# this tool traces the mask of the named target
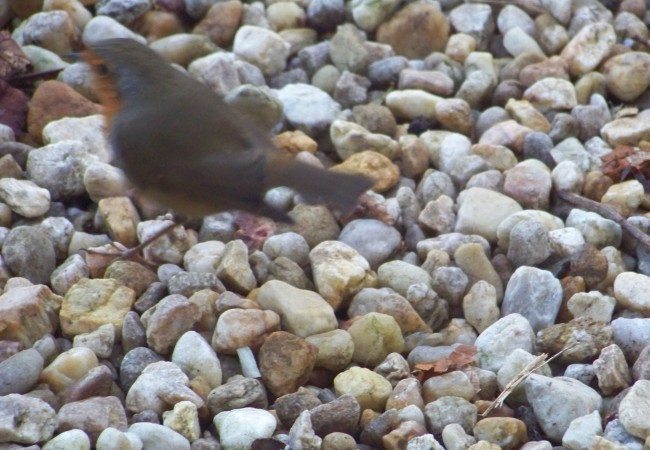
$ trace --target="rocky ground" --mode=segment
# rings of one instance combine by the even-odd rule
[[[0,0],[0,21],[8,32],[0,40],[2,87],[0,122],[0,284],[0,450],[28,449],[321,449],[639,449],[650,449],[650,197],[646,193],[650,139],[650,60],[647,4],[641,0],[520,0],[487,2],[371,0],[307,0],[254,2],[197,0]],[[275,134],[278,146],[314,163],[372,177],[375,184],[352,216],[342,217],[321,205],[307,205],[288,188],[270,190],[267,202],[291,214],[292,226],[227,212],[197,220],[174,219],[180,225],[129,260],[87,252],[87,248],[132,247],[171,222],[162,209],[141,198],[115,166],[103,130],[103,118],[84,63],[64,61],[61,56],[108,37],[131,37],[149,45]]]

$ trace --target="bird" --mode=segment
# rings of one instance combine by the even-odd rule
[[[353,210],[361,194],[372,187],[374,181],[363,175],[331,171],[297,160],[274,146],[269,132],[259,126],[249,117],[231,107],[210,88],[172,65],[148,46],[128,38],[112,38],[89,44],[82,54],[91,69],[93,85],[104,110],[109,142],[115,155],[113,163],[122,169],[131,183],[146,196],[178,213],[193,217],[202,217],[219,212],[238,210],[290,223],[292,218],[285,212],[264,202],[264,195],[270,188],[285,186],[297,191],[307,203],[328,203],[345,215]]]

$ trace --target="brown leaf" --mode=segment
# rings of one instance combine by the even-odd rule
[[[471,345],[463,345],[458,346],[449,356],[429,363],[416,364],[412,373],[412,375],[422,382],[431,377],[454,371],[473,364],[476,362],[476,348]]]
[[[602,170],[604,174],[616,182],[621,180],[622,173],[629,168],[630,164],[627,157],[635,153],[635,149],[630,146],[618,145],[620,146],[615,147],[613,151],[601,157],[603,163]]]

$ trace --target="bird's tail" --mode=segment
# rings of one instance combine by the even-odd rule
[[[281,162],[275,161],[270,166],[274,168],[269,171],[269,182],[274,186],[287,186],[299,192],[308,203],[327,203],[346,215],[351,212],[357,204],[358,198],[363,192],[371,188],[374,183],[370,178],[357,174],[351,174],[327,170],[305,163],[288,158]]]

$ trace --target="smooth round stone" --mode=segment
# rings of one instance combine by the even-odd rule
[[[515,349],[522,349],[529,353],[534,352],[535,342],[535,334],[533,329],[527,319],[521,315],[516,313],[507,315],[500,319],[480,334],[476,340],[475,344],[479,358],[480,368],[492,371],[496,373],[503,365],[508,355],[512,353]]]
[[[572,295],[567,302],[567,308],[574,318],[583,317],[588,317],[597,320],[609,323],[611,321],[613,312],[616,305],[616,298],[604,295],[597,291],[590,292],[579,292]]]
[[[445,396],[459,397],[469,401],[473,398],[477,390],[465,373],[461,371],[453,371],[438,376],[432,377],[425,381],[422,387],[422,393],[425,403],[429,403]]]
[[[325,241],[314,247],[310,253],[310,260],[315,285],[319,294],[336,310],[349,301],[361,288],[374,286],[375,276],[366,260],[355,250],[346,244],[336,241]]]
[[[389,287],[393,289],[403,296],[406,296],[408,290],[411,285],[422,283],[430,287],[432,282],[431,277],[424,269],[402,261],[394,260],[382,264],[378,269],[377,273],[379,284],[385,287]]]
[[[457,133],[453,133],[447,137],[441,142],[436,163],[440,170],[445,173],[450,173],[463,157],[470,156],[471,154],[471,141],[465,136]]]
[[[88,436],[84,431],[77,429],[65,431],[56,436],[45,444],[42,448],[44,450],[90,450],[91,446],[90,440]]]
[[[513,227],[510,234],[510,241],[507,256],[512,263],[514,267],[529,266],[534,266],[543,262],[551,255],[551,247],[548,232],[542,224],[534,221],[523,221]]]
[[[531,36],[535,36],[535,25],[533,20],[526,12],[514,5],[510,4],[505,6],[499,13],[496,23],[499,31],[503,34],[513,27],[518,26],[528,34]]]
[[[49,210],[51,203],[51,196],[48,190],[40,187],[32,181],[28,180],[20,180],[12,178],[2,178],[0,181],[0,199],[10,207],[12,211],[17,213],[22,216],[29,218],[42,216]]]
[[[497,321],[500,317],[500,312],[497,301],[497,292],[494,286],[484,280],[480,280],[472,286],[470,290],[463,300],[462,307],[465,319],[471,325],[480,333]]]
[[[257,298],[261,308],[275,312],[281,317],[282,329],[301,337],[305,337],[320,333],[331,331],[337,329],[337,321],[332,307],[328,302],[315,292],[299,289],[278,280],[269,280],[259,288]]]
[[[266,76],[279,74],[285,68],[290,49],[290,45],[274,32],[270,30],[259,27],[249,25],[245,25],[239,29],[235,35],[233,46],[233,52],[239,57],[259,67]]]
[[[393,254],[397,249],[401,241],[401,236],[397,230],[381,221],[374,219],[358,219],[348,223],[343,229],[339,237],[340,241],[347,244],[356,250],[369,262],[371,267],[376,268]]]
[[[26,349],[15,354],[3,360],[0,364],[0,396],[8,395],[13,393],[18,394],[26,393],[36,385],[44,365],[44,359],[38,351],[34,349]]]
[[[598,411],[593,411],[592,413],[576,418],[572,421],[562,438],[562,445],[567,448],[590,448],[591,445],[595,437],[602,435],[603,431],[602,426],[602,419]]]
[[[428,430],[433,433],[440,434],[447,425],[454,424],[460,425],[466,433],[470,433],[476,424],[477,420],[477,407],[463,398],[451,396],[445,396],[427,404],[424,411]]]
[[[191,247],[183,256],[183,265],[188,272],[215,273],[220,261],[225,251],[225,244],[220,241],[214,241],[210,241],[200,242]]]
[[[182,335],[176,343],[171,357],[171,361],[176,364],[192,379],[200,376],[209,384],[210,388],[214,388],[222,384],[222,374],[220,362],[216,354],[208,342],[198,333],[194,331],[188,331]]]
[[[529,35],[525,30],[518,26],[515,26],[504,33],[503,44],[507,51],[514,57],[526,53],[531,53],[546,56],[544,52],[534,38]]]
[[[464,191],[459,195],[458,202],[460,206],[458,210],[455,231],[460,233],[469,234],[477,234],[492,242],[496,242],[497,238],[497,230],[500,223],[510,215],[522,210],[521,206],[513,199],[497,192],[482,188],[471,188]]]
[[[404,339],[398,323],[393,317],[386,314],[371,312],[359,318],[348,328],[348,332],[352,338],[354,345],[353,361],[359,364],[365,365],[373,367],[378,364],[388,355],[393,352],[402,353],[404,346]]]
[[[511,215],[499,224],[497,230],[498,246],[507,250],[510,244],[510,235],[515,226],[523,222],[529,221],[533,221],[542,225],[549,233],[554,230],[562,230],[564,225],[561,219],[545,211],[535,210],[524,210]]]
[[[550,169],[543,163],[535,159],[529,159],[519,163],[512,168],[504,172],[503,193],[515,200],[522,206],[529,209],[544,210],[548,209],[550,200],[550,193],[552,185]]]
[[[478,243],[468,243],[458,247],[458,248],[453,254],[456,265],[460,268],[467,279],[472,282],[483,280],[489,283],[495,288],[498,301],[502,300],[504,291],[503,284],[499,275],[484,251],[484,247]],[[439,286],[447,284],[450,280],[439,276],[438,272],[448,272],[454,268],[444,269],[444,268],[436,271],[434,275],[434,288],[440,291]],[[456,296],[447,297],[445,292],[447,289],[441,292],[444,298],[452,301]],[[455,289],[459,296],[464,293],[464,288],[462,289]]]
[[[392,14],[400,4],[399,0],[392,0],[377,2],[366,0],[354,1],[351,6],[353,19],[358,26],[365,31],[372,32]]]
[[[492,8],[484,4],[473,4],[469,3],[458,6],[449,13],[449,19],[454,28],[458,32],[467,34],[475,38],[478,47],[482,49],[487,46],[489,37],[493,34],[495,27],[494,19],[492,13]]]
[[[647,68],[650,63],[649,55],[643,52],[632,51],[620,54],[608,59],[604,65],[604,72],[608,91],[618,98],[623,101],[632,101],[642,94],[647,88],[650,83],[650,78],[647,73]]]
[[[395,90],[390,92],[386,97],[386,105],[396,117],[410,121],[420,117],[434,120],[436,104],[444,98],[421,90],[411,89]]]
[[[326,130],[329,126],[337,117],[341,110],[340,105],[336,102],[325,92],[315,87],[305,84],[289,84],[276,91],[277,96],[284,106],[283,111],[287,120],[294,128],[302,131],[309,135],[315,135]]]
[[[236,308],[227,310],[220,315],[212,338],[212,345],[217,351],[229,354],[235,354],[238,348],[247,347],[259,348],[266,336],[280,329],[280,317],[277,313],[268,310],[264,311],[257,309],[242,309]]]
[[[132,31],[111,17],[105,16],[95,16],[87,23],[82,35],[82,42],[87,46],[106,39],[119,38],[126,38],[135,40],[143,44],[146,44],[146,39]]]
[[[380,375],[368,369],[359,367],[353,367],[336,375],[333,382],[336,395],[341,396],[347,394],[352,395],[357,401],[362,409],[371,409],[377,411],[383,411],[384,407],[389,396],[392,391],[392,386],[389,381]]]
[[[161,450],[190,450],[191,447],[189,442],[185,437],[168,427],[154,423],[139,422],[132,424],[129,428],[128,432],[137,436],[142,442],[144,448],[155,448]]]
[[[569,427],[572,420],[600,409],[602,404],[602,399],[596,391],[574,379],[563,377],[547,377],[533,373],[524,381],[524,385],[527,397],[532,406],[536,418],[542,429],[549,438],[560,442],[562,437]],[[564,400],[558,403],[558,397]]]
[[[533,267],[524,266],[517,269],[510,278],[505,292],[501,310],[503,315],[518,313],[527,319],[536,332],[550,325],[554,324],[562,302],[562,288],[558,279],[550,272]]]
[[[592,244],[598,248],[610,246],[619,247],[622,239],[622,231],[620,225],[608,219],[602,217],[596,213],[583,211],[576,209],[572,209],[566,220],[566,226],[578,229],[584,237],[586,242]]]
[[[98,361],[96,356],[93,351],[85,347],[77,347],[64,352],[59,355],[42,371],[40,379],[43,382],[48,384],[55,393],[60,392],[82,377],[89,371],[98,365]]]
[[[637,438],[646,439],[650,434],[650,427],[646,419],[650,413],[646,400],[647,396],[650,392],[650,380],[638,380],[632,386],[620,403],[618,410],[619,419],[626,431]]]
[[[566,190],[575,193],[580,193],[584,183],[585,177],[584,173],[577,164],[572,161],[566,160],[561,162],[551,171],[551,176],[553,183],[553,187],[557,190]]]
[[[218,414],[214,417],[213,422],[219,433],[220,442],[224,449],[239,449],[250,448],[254,441],[258,439],[265,439],[270,438],[275,430],[277,423],[275,416],[269,412],[261,409],[247,407],[229,411],[225,411]]]
[[[309,246],[303,237],[297,233],[293,232],[287,232],[285,233],[277,234],[269,237],[264,243],[262,250],[270,259],[274,259],[283,256],[288,258],[300,266],[303,267],[307,265],[309,261]]]
[[[96,443],[96,450],[142,450],[143,444],[139,437],[135,434],[130,432],[124,432],[112,427],[104,429],[99,436]]]
[[[524,99],[529,101],[537,110],[543,113],[555,110],[570,110],[577,105],[577,101],[575,89],[571,82],[558,78],[545,78],[535,83],[524,92]]]
[[[612,185],[601,198],[601,202],[605,204],[611,205],[621,212],[626,215],[636,210],[643,201],[645,197],[645,193],[643,185],[637,180],[628,180]]]
[[[650,311],[650,298],[648,295],[648,290],[650,287],[650,277],[645,275],[631,272],[623,272],[617,276],[614,282],[614,296],[619,304],[625,308],[642,313],[645,317]]]
[[[337,329],[328,332],[312,335],[305,338],[306,342],[315,346],[318,348],[318,354],[316,362],[316,367],[321,367],[334,372],[342,371],[352,360],[354,349],[354,343],[349,333],[344,330]]]

